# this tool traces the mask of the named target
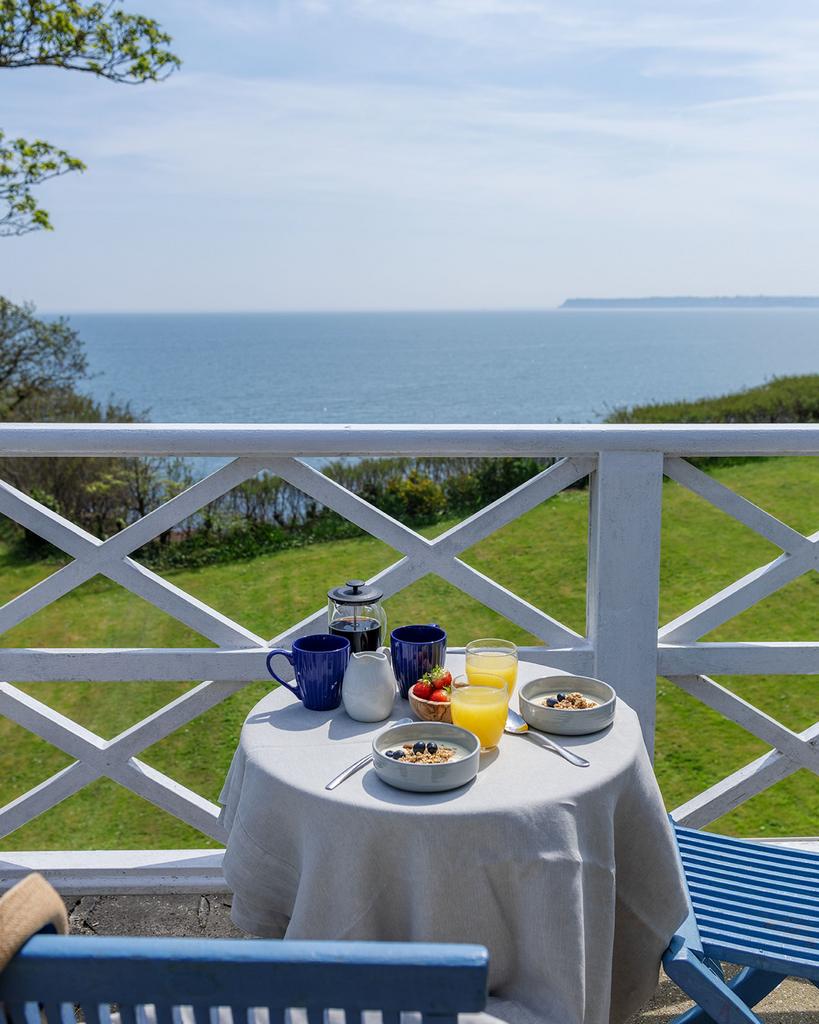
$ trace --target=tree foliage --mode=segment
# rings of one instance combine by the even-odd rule
[[[88,377],[87,359],[81,339],[64,318],[48,321],[36,317],[33,305],[16,305],[0,297],[0,420],[23,422],[135,422],[145,417],[134,412],[129,404],[112,401],[101,403],[77,390]],[[181,460],[152,458],[12,458],[0,459],[0,478],[100,536],[110,536],[169,497],[172,490],[187,483],[190,469]],[[41,553],[44,542],[24,530],[25,548]]]
[[[177,482],[188,483],[189,469],[181,460],[153,458],[76,458],[72,457],[40,458],[9,457],[0,459],[0,478],[87,530],[102,538],[112,535],[166,499]],[[101,403],[72,389],[56,388],[32,395],[14,415],[14,420],[38,422],[135,422],[143,418],[132,410],[129,404],[111,401]],[[28,554],[42,555],[48,544],[29,530],[18,529],[23,546]]]
[[[0,0],[0,68],[51,66],[86,72],[118,82],[137,83],[162,80],[180,65],[179,59],[167,49],[172,39],[154,19],[121,10],[118,2],[79,3],[74,0]]]
[[[35,230],[52,228],[48,213],[37,202],[32,191],[33,187],[43,182],[71,171],[81,171],[85,169],[83,163],[66,152],[41,140],[30,142],[22,138],[6,140],[4,133],[0,129],[0,203],[4,204],[0,212],[0,236],[19,235]]]
[[[180,60],[168,48],[171,38],[154,19],[122,10],[118,1],[82,3],[71,0],[0,0],[0,69],[46,66],[84,72],[116,82],[132,84],[162,80],[180,66]],[[52,227],[48,214],[37,202],[33,190],[47,180],[70,172],[84,170],[83,162],[44,140],[8,139],[0,130],[0,236],[17,235]]]
[[[0,296],[0,419],[31,419],[34,407],[43,396],[70,392],[87,373],[87,360],[81,340],[63,317],[52,322],[37,318],[32,304],[17,305]]]

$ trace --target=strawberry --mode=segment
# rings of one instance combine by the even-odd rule
[[[413,687],[412,691],[415,696],[421,699],[429,700],[433,691],[433,686],[431,682],[425,679],[419,679]]]
[[[441,689],[452,684],[452,674],[447,670],[437,665],[429,674],[429,676],[435,689]]]
[[[448,703],[450,699],[449,693],[443,689],[434,689],[429,699],[431,702],[442,703]]]

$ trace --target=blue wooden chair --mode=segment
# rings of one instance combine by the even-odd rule
[[[663,962],[667,975],[699,1005],[675,1019],[674,1024],[763,1024],[752,1008],[788,976],[806,978],[819,985],[819,855],[780,848],[675,826],[678,846],[689,895],[689,916],[664,953]],[[726,983],[720,961],[741,966],[740,972]]]
[[[75,1024],[74,1006],[79,1006],[87,1024],[109,1024],[112,1012],[118,1012],[123,1024],[156,1019],[156,1024],[173,1024],[182,1020],[203,1024],[230,1019],[221,1007],[230,1008],[233,1024],[250,1024],[268,1016],[249,1012],[264,1007],[269,1013],[269,1024],[284,1024],[284,1010],[302,1008],[309,1024],[322,1024],[324,1009],[344,1010],[346,1024],[358,1023],[364,1010],[382,1010],[384,1024],[399,1024],[401,1011],[417,1011],[431,1024],[454,1024],[458,1012],[482,1011],[486,1003],[488,954],[482,946],[402,943],[217,940],[67,936],[41,934],[31,937],[0,975],[0,1011],[14,1024]]]

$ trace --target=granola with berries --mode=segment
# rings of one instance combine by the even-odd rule
[[[388,750],[384,754],[389,758],[406,763],[434,764],[445,763],[452,759],[456,752],[453,748],[418,740],[420,741],[404,743],[400,749]]]
[[[540,703],[544,706],[554,709],[565,710],[584,710],[594,708],[598,706],[598,702],[586,697],[579,692],[574,691],[567,694],[558,693],[555,697],[545,697]]]

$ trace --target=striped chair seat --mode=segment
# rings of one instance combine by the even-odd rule
[[[819,855],[674,826],[689,895],[690,915],[672,940],[663,959],[666,972],[698,1005],[675,1020],[674,1024],[762,1024],[752,1008],[788,976],[806,978],[819,985]],[[726,962],[743,968],[727,983],[725,979],[719,962]]]

